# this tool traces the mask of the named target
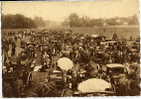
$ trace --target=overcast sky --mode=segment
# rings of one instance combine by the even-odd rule
[[[95,0],[87,2],[83,0],[84,1],[79,2],[79,1],[72,2],[68,2],[62,1],[58,2],[52,1],[54,2],[42,1],[37,1],[29,2],[25,1],[19,2],[3,2],[2,7],[3,13],[6,14],[22,14],[26,16],[31,17],[40,16],[44,18],[44,19],[57,21],[61,21],[72,13],[76,13],[81,16],[87,16],[91,18],[102,18],[121,17],[126,17],[134,15],[139,13],[138,6],[138,0]]]

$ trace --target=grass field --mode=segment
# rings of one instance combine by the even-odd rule
[[[116,33],[117,34],[119,38],[124,38],[129,39],[132,35],[132,38],[138,38],[140,35],[139,26],[110,26],[106,27],[78,27],[68,28],[70,29],[74,32],[76,33],[91,34],[95,34],[102,35],[106,36],[107,39],[111,39],[113,35],[113,33]],[[27,29],[4,29],[3,28],[2,33],[6,31],[10,32],[11,31],[15,32],[13,31],[29,30]],[[65,28],[54,28],[57,30],[63,29]],[[30,29],[33,30],[40,31],[40,29]]]
[[[107,37],[109,39],[111,39],[113,35],[113,33],[116,33],[117,34],[119,38],[124,38],[129,39],[131,35],[134,39],[135,38],[139,37],[140,34],[139,27],[97,27],[91,28],[85,27],[83,28],[72,28],[73,31],[80,33],[97,34],[102,35],[103,35]]]

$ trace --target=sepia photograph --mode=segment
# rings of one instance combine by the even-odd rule
[[[47,1],[1,1],[1,28],[2,72],[2,97],[6,98],[18,98],[41,97],[84,97],[107,96],[140,96],[140,82],[141,78],[140,67],[140,41],[139,18],[139,0],[99,0],[65,1],[61,0],[57,1],[53,0]]]

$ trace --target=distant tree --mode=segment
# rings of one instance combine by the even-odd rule
[[[118,25],[117,21],[118,20],[113,18],[111,19],[107,19],[106,22],[108,25]]]
[[[69,14],[71,15],[66,19],[63,21],[62,25],[65,26],[63,25],[68,26],[69,25],[71,27],[82,27],[87,26],[85,27],[90,26],[91,26],[90,22],[91,24],[90,19],[90,18],[86,16],[79,17],[76,13],[71,13],[73,14]]]
[[[85,26],[86,27],[92,25],[88,23],[90,23],[90,18],[86,16],[84,16],[80,18],[79,21],[80,21],[79,24],[81,26]]]
[[[103,26],[104,22],[103,19],[91,19],[90,22],[91,25],[89,26]]]
[[[46,25],[46,24],[42,17],[36,17],[35,16],[34,21],[37,27],[45,27]]]
[[[24,15],[19,14],[13,15],[10,14],[6,15],[2,15],[2,28],[36,28],[36,25],[32,19],[24,16]]]
[[[83,16],[81,17],[76,14],[77,13],[74,13],[70,14],[68,18],[67,17],[67,21],[66,18],[62,24],[63,26],[67,26],[69,25],[71,27],[88,27],[99,26],[103,26],[107,25],[105,26],[121,25],[137,25],[139,24],[138,20],[137,15],[135,15],[131,17],[117,17],[106,19],[106,20],[101,18],[95,19],[94,18],[92,19],[87,16]]]
[[[76,13],[72,13],[68,18],[70,27],[78,27],[80,22],[79,17]]]

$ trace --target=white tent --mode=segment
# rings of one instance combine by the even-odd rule
[[[111,84],[107,82],[106,81],[101,79],[100,79],[93,78],[89,79],[80,83],[78,86],[78,90],[81,92],[85,93],[86,92],[100,92],[105,91],[106,88],[111,88]]]
[[[58,68],[59,66],[62,70],[69,71],[67,70],[72,69],[73,65],[74,67],[72,60],[68,59],[70,58],[64,57],[62,58],[60,58],[57,62]]]

